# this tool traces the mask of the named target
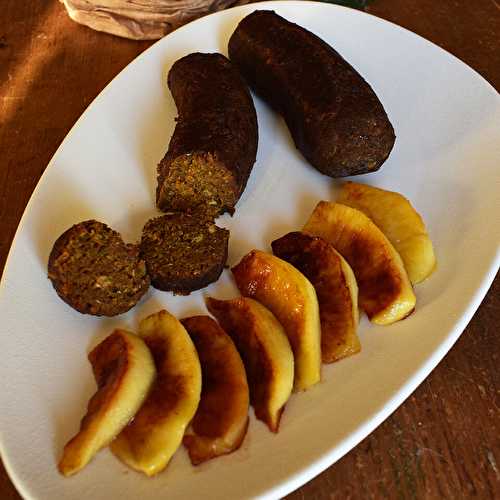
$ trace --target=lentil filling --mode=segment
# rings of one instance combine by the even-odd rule
[[[195,214],[181,213],[168,213],[147,222],[144,228],[141,243],[141,253],[146,262],[147,269],[154,287],[162,290],[173,291],[178,294],[187,294],[194,290],[200,289],[219,278],[227,258],[227,249],[229,234],[228,230],[217,227],[205,212],[200,212]]]
[[[159,200],[162,210],[194,212],[203,207],[204,211],[215,217],[225,211],[231,211],[236,202],[238,193],[233,176],[222,163],[217,160],[215,156],[210,153],[195,153],[180,156],[166,164],[159,165],[164,172],[160,181]]]
[[[140,259],[138,246],[124,243],[120,235],[102,223],[90,220],[75,225],[63,234],[56,242],[49,258],[48,275],[54,287],[63,300],[82,313],[97,315],[111,316],[125,312],[135,305],[148,288],[149,282],[144,261]]]

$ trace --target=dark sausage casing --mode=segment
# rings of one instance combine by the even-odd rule
[[[340,177],[376,171],[389,155],[395,140],[394,131],[381,103],[368,83],[328,44],[307,30],[282,18],[272,11],[255,11],[241,21],[229,41],[229,56],[251,86],[268,102],[283,115],[296,145],[308,161],[321,172],[332,177]]]
[[[158,167],[157,205],[160,209],[189,212],[201,209],[215,216],[225,211],[234,212],[234,206],[244,189],[256,158],[258,136],[256,112],[246,84],[238,72],[227,58],[220,54],[192,53],[175,62],[168,75],[168,83],[178,110],[177,124],[166,154]]]

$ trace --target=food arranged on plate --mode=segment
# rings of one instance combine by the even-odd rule
[[[395,141],[394,130],[378,97],[362,76],[329,45],[319,37],[271,11],[257,10],[241,21],[229,41],[229,56],[253,89],[284,117],[296,146],[313,166],[321,172],[332,177],[340,177],[367,173],[378,170],[391,151]]]
[[[164,211],[182,211],[203,210],[215,216],[227,211],[231,213],[244,189],[256,159],[258,135],[257,118],[252,98],[241,76],[231,62],[221,54],[192,53],[175,62],[168,75],[168,85],[178,109],[177,123],[166,154],[158,167],[157,206]]]
[[[200,402],[189,431],[184,435],[183,444],[187,448],[192,464],[197,465],[205,461],[234,451],[240,447],[247,432],[249,420],[248,416],[250,396],[245,367],[232,339],[212,317],[204,315],[186,318],[181,321],[188,332],[198,352],[202,371],[202,389]]]
[[[321,364],[335,362],[360,352],[358,301],[372,323],[385,326],[405,318],[415,310],[416,299],[412,286],[428,277],[437,265],[432,245],[420,215],[401,194],[349,181],[343,185],[337,202],[320,200],[304,226],[271,242],[273,254],[253,248],[230,270],[241,296],[226,301],[206,296],[206,308],[216,319],[203,314],[179,320],[164,310],[143,319],[137,335],[117,329],[89,354],[98,388],[78,433],[66,446],[58,467],[63,475],[72,475],[86,465],[98,450],[108,445],[113,453],[128,466],[151,477],[165,469],[182,442],[187,449],[193,466],[237,450],[248,432],[250,403],[256,416],[273,432],[279,432],[281,418],[292,393],[310,389],[321,380]],[[177,61],[169,71],[168,84],[178,108],[177,124],[166,154],[158,166],[157,207],[166,213],[145,223],[140,245],[125,244],[118,233],[98,221],[85,221],[70,228],[56,241],[49,260],[49,277],[61,298],[81,313],[110,316],[123,313],[135,305],[152,283],[155,288],[185,295],[218,280],[227,261],[229,232],[215,225],[214,219],[226,211],[232,215],[256,160],[258,131],[255,107],[240,72],[250,85],[284,116],[296,145],[313,166],[332,178],[375,171],[386,160],[394,144],[395,134],[379,99],[360,75],[332,48],[315,35],[269,11],[257,11],[242,20],[229,41],[230,61],[220,54],[190,54]]]
[[[359,317],[358,302],[373,323],[387,325],[403,319],[414,311],[416,299],[402,259],[379,227],[364,213],[340,203],[320,201],[301,231],[291,232],[271,243],[274,255],[253,249],[231,270],[242,297],[226,300],[206,297],[206,307],[219,323],[208,316],[195,316],[179,321],[166,311],[153,314],[140,323],[139,336],[117,330],[89,354],[99,390],[91,401],[79,433],[66,446],[59,467],[63,475],[71,475],[86,465],[97,451],[108,444],[115,455],[132,468],[151,476],[163,470],[183,441],[194,465],[236,451],[247,433],[249,401],[253,406],[256,418],[263,421],[271,431],[278,432],[282,414],[292,392],[308,389],[320,380],[321,361],[330,363],[357,353],[361,347],[356,331]],[[138,358],[142,364],[136,385],[129,387],[125,381],[117,388],[115,380],[124,380],[123,371],[130,376],[129,357]],[[412,263],[428,262],[427,245],[412,248]],[[128,413],[117,410],[108,415],[107,399],[127,406]],[[126,339],[131,347],[124,354],[120,344]],[[112,396],[121,389],[131,400]],[[423,223],[417,213],[420,228],[428,239]],[[412,207],[407,216],[414,221],[416,213]],[[358,185],[360,190],[370,190],[368,186]],[[143,352],[151,349],[149,358]],[[397,224],[406,227],[401,219]]]

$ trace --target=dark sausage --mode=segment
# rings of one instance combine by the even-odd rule
[[[157,205],[160,209],[190,212],[201,209],[215,216],[225,211],[234,212],[234,206],[244,189],[256,158],[258,135],[256,112],[248,89],[244,81],[228,59],[220,54],[193,53],[182,58],[173,65],[168,76],[168,84],[178,109],[177,124],[166,154],[158,167]]]
[[[317,36],[299,26],[288,21],[271,11],[255,11],[241,21],[229,41],[229,57],[252,87],[277,110],[283,115],[297,147],[311,164],[321,172],[332,177],[339,177],[376,171],[389,155],[395,140],[394,131],[381,103],[370,86],[335,50]]]

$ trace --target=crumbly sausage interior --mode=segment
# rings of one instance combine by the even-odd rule
[[[218,227],[213,222],[205,213],[188,214],[184,213],[168,213],[147,222],[144,228],[141,243],[141,254],[145,260],[148,272],[153,286],[159,289],[180,294],[188,294],[192,291],[202,288],[217,280],[221,273],[227,258],[229,231]]]
[[[48,275],[55,289],[61,298],[72,307],[82,313],[100,316],[113,316],[127,311],[136,304],[149,287],[150,282],[144,261],[140,258],[138,246],[124,243],[120,235],[103,223],[93,220],[88,220],[75,225],[62,234],[55,243],[49,258]]]
[[[179,156],[169,162],[164,171],[160,199],[168,200],[168,209],[192,213],[202,209],[217,215],[223,211],[232,210],[237,200],[237,191],[233,175],[212,153],[193,153]]]

